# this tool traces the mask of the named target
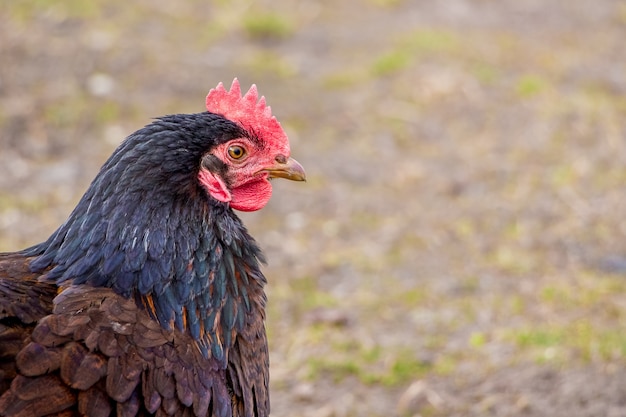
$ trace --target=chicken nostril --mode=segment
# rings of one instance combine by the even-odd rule
[[[287,157],[283,155],[278,155],[277,157],[276,155],[275,161],[281,164],[286,164],[287,162]]]

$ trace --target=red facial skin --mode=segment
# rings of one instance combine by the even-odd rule
[[[269,180],[269,174],[266,170],[276,165],[277,160],[287,160],[289,155],[289,145],[259,148],[257,144],[246,138],[240,138],[217,146],[211,153],[227,165],[230,190],[227,186],[225,180],[202,167],[199,173],[200,183],[204,186],[212,197],[219,201],[228,202],[232,208],[242,211],[257,211],[266,205],[272,195],[272,186]],[[244,155],[238,159],[232,157],[229,153],[229,147],[238,146],[244,149]]]

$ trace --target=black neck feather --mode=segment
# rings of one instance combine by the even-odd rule
[[[104,166],[66,222],[45,242],[28,250],[33,255],[39,255],[31,264],[31,270],[40,272],[52,267],[45,277],[58,283],[68,282],[109,288],[126,297],[135,297],[167,330],[174,327],[191,334],[205,354],[223,360],[232,341],[232,335],[243,327],[253,311],[263,310],[265,302],[263,291],[265,279],[260,271],[259,262],[264,262],[260,250],[239,219],[227,205],[211,199],[198,183],[197,176],[202,155],[217,144],[243,134],[238,126],[216,115],[204,113],[196,115],[177,115],[160,119],[127,138]]]

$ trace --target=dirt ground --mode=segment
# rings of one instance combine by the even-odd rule
[[[208,1],[14,0],[0,4],[0,250],[14,250],[43,240],[64,220],[114,147],[126,136],[158,115],[204,111],[204,96],[217,82],[239,77],[243,87],[255,82],[290,136],[293,155],[307,168],[307,184],[275,182],[274,198],[264,210],[242,216],[268,255],[268,320],[271,354],[272,414],[277,417],[418,416],[626,416],[626,195],[626,0],[482,0]]]

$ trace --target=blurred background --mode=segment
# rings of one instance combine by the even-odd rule
[[[274,198],[263,211],[242,216],[268,256],[269,300],[267,324],[270,339],[273,415],[317,417],[390,416],[626,416],[626,194],[626,0],[458,0],[226,1],[12,0],[0,4],[0,251],[16,250],[43,240],[62,223],[108,156],[124,137],[162,114],[203,112],[205,94],[221,80],[228,85],[236,75],[245,89],[255,82],[290,136],[293,156],[307,168],[308,183],[275,182]]]

